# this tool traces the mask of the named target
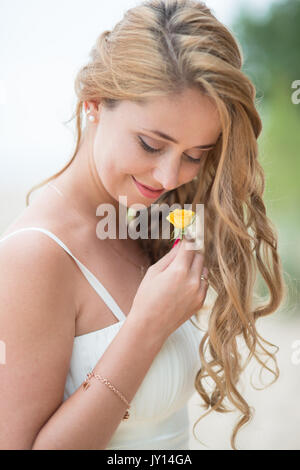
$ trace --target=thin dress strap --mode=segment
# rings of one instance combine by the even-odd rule
[[[16,233],[28,230],[35,230],[40,231],[46,234],[59,244],[75,261],[79,267],[85,277],[89,283],[103,300],[120,322],[126,319],[126,315],[122,311],[116,302],[111,295],[98,279],[79,261],[62,241],[54,234],[48,230],[43,228],[37,227],[25,227],[17,230],[1,238],[0,237],[0,242],[4,241],[7,238]]]

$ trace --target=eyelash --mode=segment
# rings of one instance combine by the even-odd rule
[[[144,141],[140,136],[139,138],[139,142],[142,148],[146,151],[150,153],[156,153],[160,152],[161,149],[155,149],[151,147],[147,144]],[[196,163],[196,164],[200,162],[201,161],[201,157],[200,159],[195,159],[185,154],[185,155],[192,163]]]

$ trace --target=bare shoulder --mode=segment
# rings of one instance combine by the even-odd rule
[[[72,352],[75,330],[75,314],[72,260],[62,247],[42,232],[29,230],[16,233],[0,242],[0,339],[4,342],[6,351],[6,362],[1,368],[0,393],[0,409],[1,421],[0,426],[4,432],[0,432],[0,449],[30,449],[40,429],[60,405],[63,400],[64,388]]]
[[[16,276],[20,270],[20,276],[38,276],[40,282],[50,283],[54,284],[63,281],[60,285],[62,294],[70,295],[70,289],[74,288],[74,282],[75,277],[74,262],[62,247],[52,238],[39,230],[26,230],[15,233],[9,232],[0,238],[0,270],[12,270]]]

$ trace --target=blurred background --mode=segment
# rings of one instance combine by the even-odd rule
[[[250,384],[251,366],[254,374],[259,370],[257,362],[251,363],[241,382],[243,396],[255,411],[254,419],[239,432],[237,446],[243,449],[300,449],[300,308],[299,304],[300,278],[300,246],[299,241],[300,219],[300,157],[300,0],[294,0],[244,0],[206,0],[206,4],[212,11],[234,34],[241,47],[244,59],[243,70],[253,80],[257,90],[257,106],[263,121],[263,131],[259,138],[260,160],[265,170],[266,182],[264,197],[268,215],[276,227],[279,239],[279,252],[283,263],[285,279],[288,286],[288,298],[280,310],[271,316],[258,321],[257,328],[262,337],[281,348],[277,354],[280,376],[276,383],[258,392]],[[112,28],[126,10],[140,2],[127,0],[110,2],[67,0],[54,0],[45,3],[37,0],[1,0],[0,11],[0,235],[13,220],[18,217],[25,207],[25,195],[30,188],[61,169],[70,158],[74,148],[75,122],[65,124],[75,110],[74,78],[79,67],[88,60],[88,55],[96,38],[102,30]],[[199,422],[195,429],[197,436],[206,446],[199,444],[193,437],[191,428],[191,449],[231,449],[229,439],[234,425],[240,417],[238,413],[213,413]],[[205,412],[200,409],[200,399],[195,392],[189,404],[191,425]],[[265,295],[269,294],[262,284],[259,288]],[[269,375],[264,386],[273,379]],[[262,388],[261,381],[254,384]]]

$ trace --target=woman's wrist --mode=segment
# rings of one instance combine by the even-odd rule
[[[147,347],[150,351],[152,348],[154,352],[158,352],[163,345],[167,337],[160,325],[153,320],[147,318],[143,312],[135,307],[133,307],[128,315],[124,324],[125,327],[128,328],[134,338],[136,342],[141,342],[141,347]]]

